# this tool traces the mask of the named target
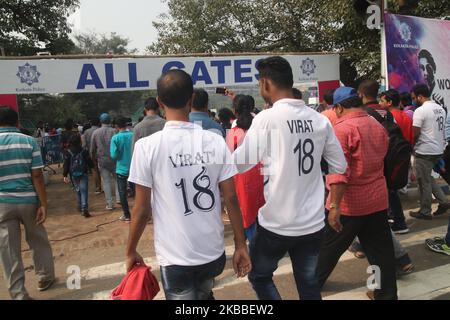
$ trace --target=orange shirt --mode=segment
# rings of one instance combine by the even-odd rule
[[[323,115],[327,117],[330,121],[333,127],[338,119],[338,118],[335,112],[334,108],[332,108],[327,110],[326,110],[321,113]]]

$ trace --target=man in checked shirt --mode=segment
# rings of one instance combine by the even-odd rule
[[[327,176],[327,187],[335,185],[345,185],[344,191],[337,196],[338,201],[332,203],[328,197],[326,206],[327,210],[338,208],[341,213],[340,220],[333,225],[327,224],[323,243],[319,254],[318,271],[319,282],[322,287],[338,262],[341,255],[345,252],[356,236],[358,236],[366,254],[369,262],[376,271],[375,278],[380,275],[375,291],[368,293],[369,297],[379,300],[397,300],[396,269],[392,237],[387,218],[388,200],[388,193],[384,173],[384,159],[388,149],[388,136],[384,127],[362,109],[362,102],[354,88],[343,87],[336,90],[334,94],[334,102],[338,119],[334,128],[337,137],[340,142],[349,166],[344,174],[331,174]]]

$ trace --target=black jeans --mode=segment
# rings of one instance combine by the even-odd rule
[[[407,226],[406,225],[405,218],[401,201],[397,190],[389,190],[389,207],[390,212],[393,217],[394,221],[394,226],[402,228],[406,228]]]
[[[129,218],[130,214],[127,197],[128,199],[127,188],[127,183],[128,177],[126,176],[121,175],[117,174],[117,182],[120,199],[120,200],[124,215]]]
[[[175,265],[167,266],[160,266],[161,278],[165,295],[167,300],[213,300],[214,298],[212,291],[214,284],[214,278],[221,274],[224,269],[226,261],[226,256],[224,252],[223,255],[217,259],[207,264],[196,266],[179,266]]]
[[[378,266],[380,271],[380,289],[375,290],[374,295],[376,300],[394,300],[398,299],[397,293],[396,274],[396,263],[391,233],[387,217],[387,210],[364,216],[353,217],[347,216],[341,216],[342,231],[338,233],[331,228],[327,222],[326,230],[319,257],[318,268],[318,274],[320,286],[322,287],[334,269],[343,253],[346,251],[357,235],[369,262],[373,266]],[[329,212],[326,212],[327,217]]]

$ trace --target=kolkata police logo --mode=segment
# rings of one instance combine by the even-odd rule
[[[307,58],[306,60],[302,60],[301,71],[302,69],[303,74],[305,74],[308,76],[315,73],[316,66],[313,59],[311,59]]]
[[[26,65],[20,66],[18,67],[19,71],[18,71],[17,75],[20,79],[21,83],[25,83],[29,85],[30,86],[34,83],[38,83],[39,81],[39,76],[41,75],[38,71],[36,66],[33,66],[28,63],[24,64]]]
[[[401,37],[405,42],[409,42],[411,39],[412,34],[411,29],[409,25],[405,23],[401,23],[400,26],[400,30],[399,30]]]

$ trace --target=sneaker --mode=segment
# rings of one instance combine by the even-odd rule
[[[432,215],[428,215],[424,214],[419,211],[415,212],[410,212],[410,215],[411,217],[423,220],[432,220]]]
[[[88,218],[92,217],[87,209],[85,210],[83,210],[82,216],[86,217],[84,218]]]
[[[437,209],[433,214],[433,216],[437,216],[442,215],[446,213],[449,208],[450,210],[450,203],[447,203],[443,204],[439,204],[438,208]]]
[[[97,190],[94,192],[95,195],[99,195],[103,193],[101,192],[103,191]]]
[[[393,234],[405,234],[409,233],[410,230],[409,229],[406,225],[404,226],[398,226],[394,224],[391,226],[391,230],[395,233]]]
[[[38,284],[38,290],[40,291],[44,291],[48,289],[54,284],[55,280],[56,279],[50,279],[52,280],[39,281]]]
[[[129,216],[123,215],[118,219],[121,221],[126,222],[130,222],[131,220]]]
[[[425,242],[428,248],[433,251],[439,253],[445,254],[449,256],[450,256],[450,246],[448,246],[443,238],[436,238],[432,239],[427,239]]]
[[[107,205],[105,209],[109,211],[115,210],[115,207]]]

